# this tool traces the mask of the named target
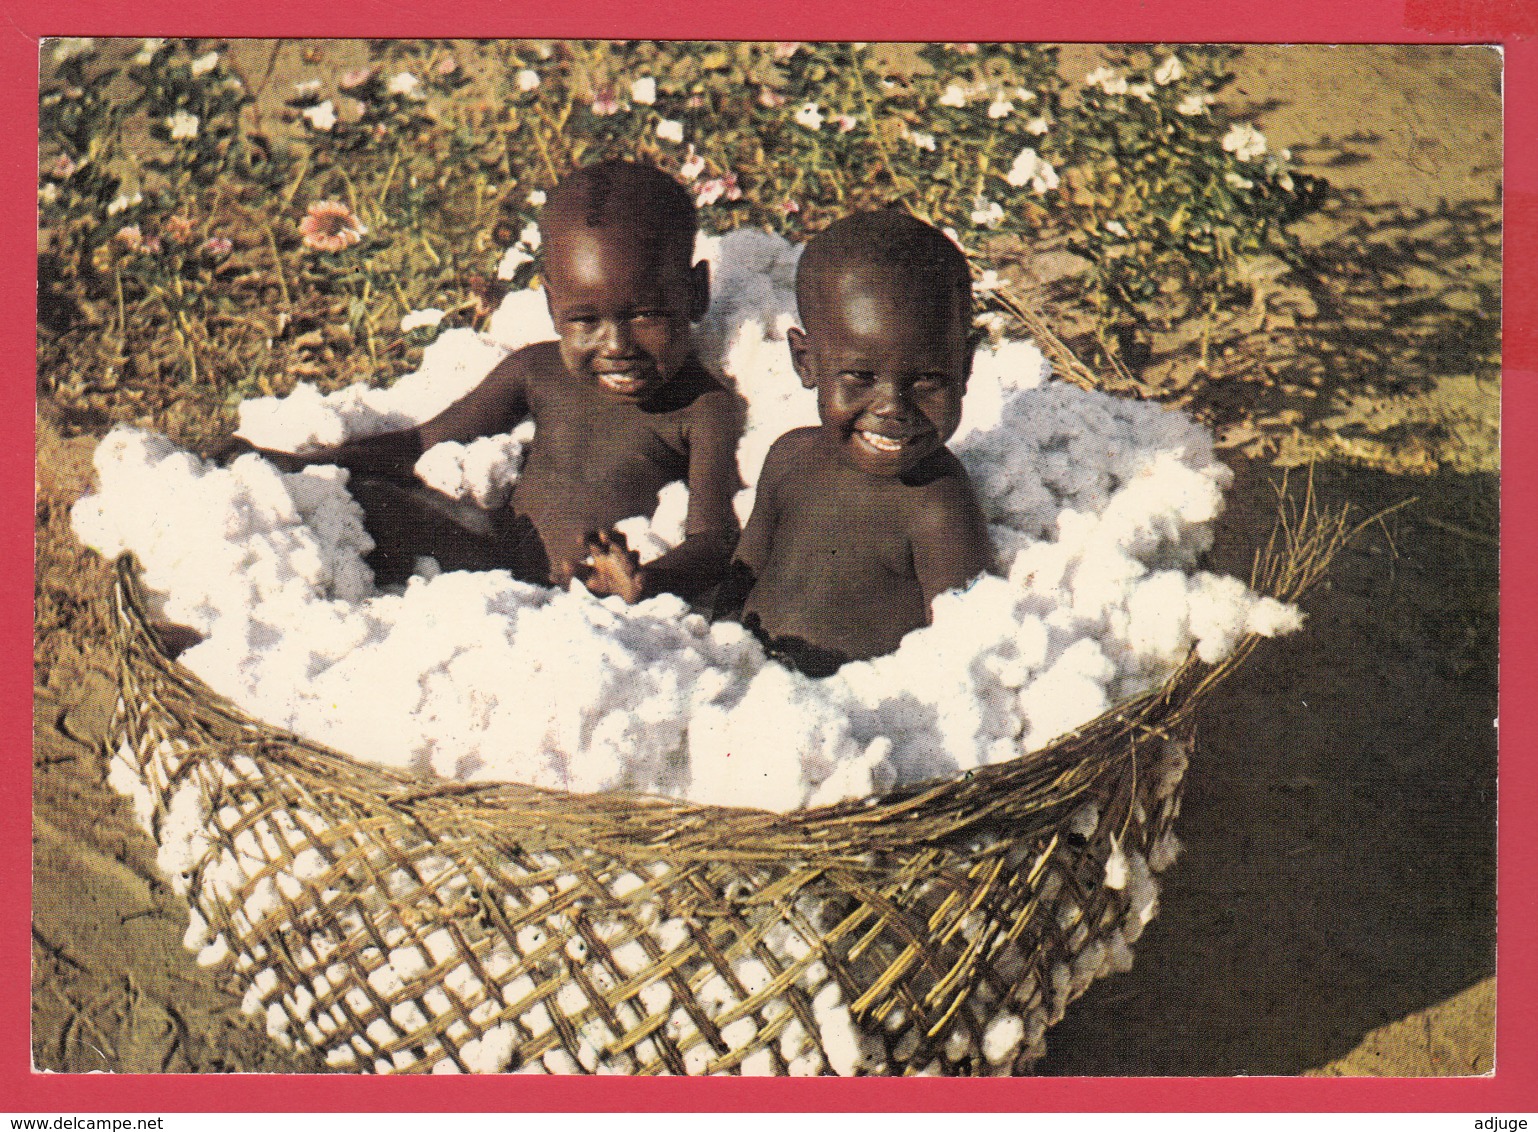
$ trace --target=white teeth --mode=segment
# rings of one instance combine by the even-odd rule
[[[890,438],[867,431],[862,431],[861,435],[867,444],[879,451],[896,453],[901,450],[904,443],[900,440]]]

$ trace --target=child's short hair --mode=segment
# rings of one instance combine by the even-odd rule
[[[549,196],[538,218],[543,238],[548,239],[553,228],[577,225],[594,229],[621,225],[664,242],[667,252],[692,264],[697,226],[697,209],[689,192],[681,183],[653,166],[620,160],[607,160],[579,168],[561,180]]]
[[[955,242],[941,231],[897,207],[852,214],[837,221],[809,242],[798,265],[796,281],[798,311],[804,326],[820,307],[820,289],[842,272],[851,271],[900,279],[907,288],[930,289],[955,301],[964,324],[970,326],[973,284],[966,258]]]

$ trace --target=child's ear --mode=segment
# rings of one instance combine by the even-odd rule
[[[805,334],[801,329],[792,327],[787,330],[787,339],[793,367],[803,386],[808,389],[815,388],[816,383],[809,356],[810,347]]]
[[[699,322],[709,309],[710,275],[709,262],[704,259],[692,266],[690,273],[690,322]]]

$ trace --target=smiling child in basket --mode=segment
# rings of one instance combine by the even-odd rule
[[[337,464],[355,472],[349,487],[362,504],[377,547],[369,559],[381,580],[403,580],[421,555],[433,555],[443,569],[508,569],[525,580],[563,584],[578,576],[596,593],[617,593],[632,602],[662,591],[695,597],[719,580],[739,533],[731,499],[739,486],[735,451],[744,421],[740,401],[701,367],[690,332],[708,304],[708,265],[693,263],[697,212],[684,186],[654,168],[614,160],[580,168],[554,188],[540,216],[547,299],[559,340],[532,344],[508,356],[474,389],[424,424],[300,454],[265,453],[288,470],[306,464]],[[491,512],[433,491],[412,478],[414,462],[433,445],[508,432],[527,416],[536,423],[535,435],[507,508]],[[627,517],[652,514],[661,488],[676,480],[687,481],[689,500],[684,542],[642,570],[613,526]]]
[[[828,675],[844,662],[892,652],[907,633],[930,622],[930,603],[939,593],[968,583],[992,564],[986,525],[965,470],[945,444],[957,429],[970,368],[971,282],[964,256],[945,234],[899,210],[846,216],[809,243],[799,265],[796,284],[801,329],[788,332],[794,367],[804,386],[816,389],[821,426],[791,430],[774,443],[759,478],[755,503],[736,553],[732,590],[744,595],[744,622],[765,640],[771,652],[813,675]]]

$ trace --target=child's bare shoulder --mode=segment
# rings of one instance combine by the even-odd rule
[[[781,481],[799,471],[808,470],[814,458],[820,458],[820,429],[816,426],[807,426],[787,431],[775,440],[766,454],[760,475],[760,483]]]
[[[560,356],[560,345],[558,341],[542,341],[527,345],[514,351],[502,360],[493,371],[491,376],[506,382],[532,388],[565,377],[567,372]]]
[[[908,541],[917,550],[927,547],[927,552],[947,558],[958,556],[962,560],[981,564],[978,568],[985,568],[988,557],[986,523],[979,501],[964,466],[950,452],[945,452],[942,465],[932,477],[914,485],[905,495],[902,524]]]

